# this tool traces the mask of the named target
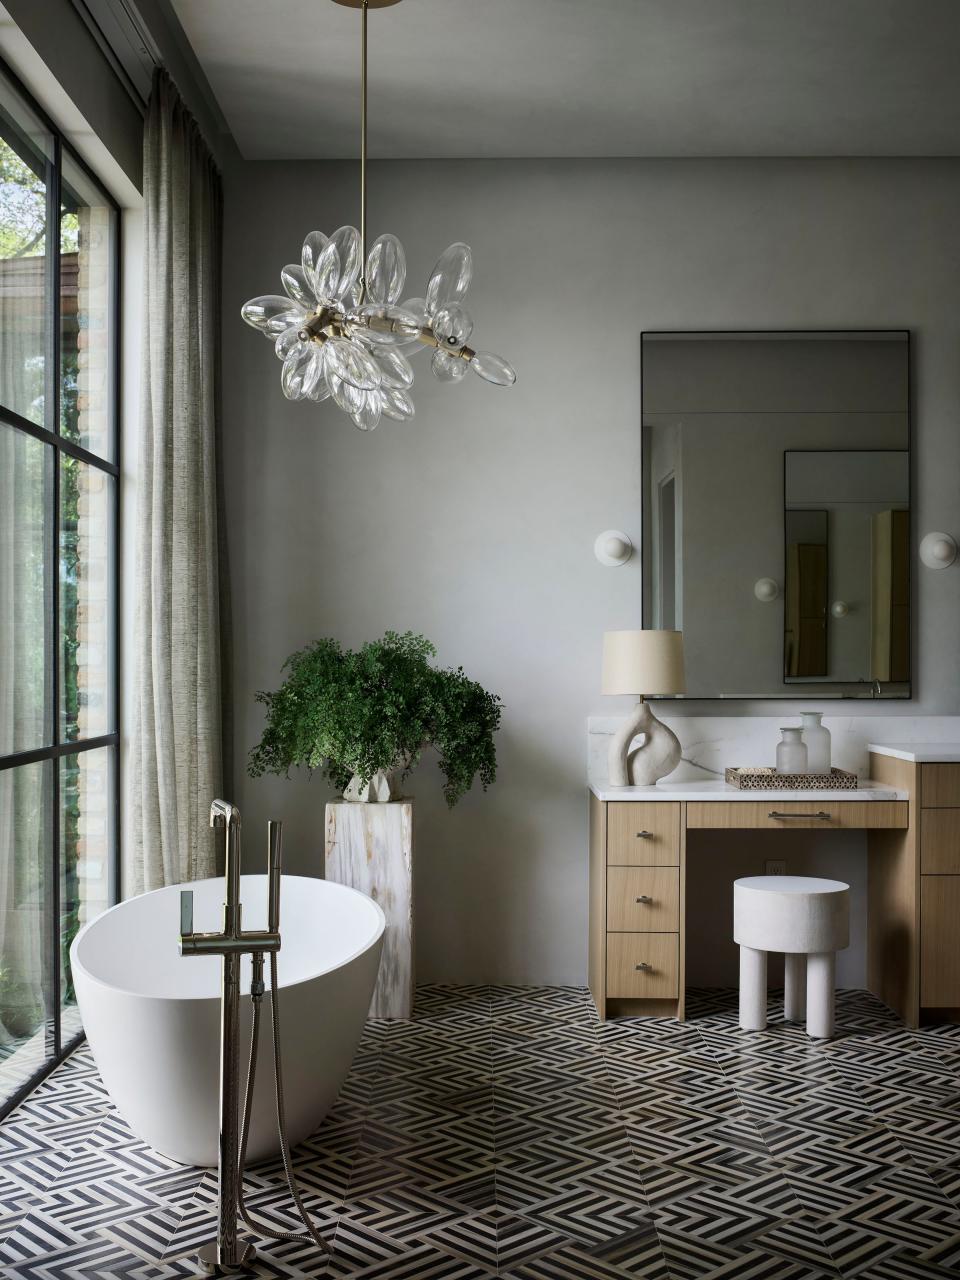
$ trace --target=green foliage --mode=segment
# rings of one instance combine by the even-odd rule
[[[477,775],[484,789],[496,779],[496,753],[493,737],[501,718],[501,699],[467,677],[462,669],[437,669],[429,664],[437,649],[421,635],[387,632],[381,640],[363,645],[358,651],[344,650],[336,640],[327,637],[292,655],[283,666],[291,673],[277,692],[259,692],[256,699],[267,707],[267,723],[260,744],[250,753],[249,774],[259,776],[266,772],[284,775],[296,764],[320,770],[342,791],[355,772],[365,784],[377,771],[402,767],[404,778],[416,764],[424,747],[432,744],[438,751],[446,801],[451,808],[470,788]]]

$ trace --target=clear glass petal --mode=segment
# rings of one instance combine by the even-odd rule
[[[426,325],[426,306],[424,298],[410,298],[401,304],[403,310],[416,319],[422,328]]]
[[[304,376],[308,368],[313,352],[309,350],[304,353],[296,352],[291,353],[284,362],[281,377],[281,384],[284,395],[291,400],[298,400],[304,397]]]
[[[263,295],[246,302],[241,309],[242,318],[250,325],[273,339],[284,329],[297,322],[296,319],[289,321],[278,329],[273,322],[294,311],[298,317],[306,312],[301,308],[292,306],[290,298],[279,295]]]
[[[471,367],[479,376],[496,385],[509,386],[516,382],[516,373],[510,364],[500,356],[490,352],[478,351],[469,362]]]
[[[397,302],[406,279],[406,261],[402,245],[396,236],[388,233],[379,237],[370,249],[365,266],[364,276],[367,298],[373,303],[390,304]]]
[[[340,272],[331,296],[336,300],[342,299],[352,288],[360,275],[361,263],[361,248],[359,231],[351,226],[343,226],[333,233],[329,242],[336,247],[340,264]]]
[[[381,400],[381,410],[384,415],[392,419],[400,421],[409,419],[414,416],[414,405],[411,397],[407,391],[389,386],[382,386],[380,390]]]
[[[315,290],[315,274],[318,261],[323,250],[328,242],[328,238],[323,232],[313,231],[307,235],[302,245],[301,264],[311,286]]]
[[[308,313],[297,307],[274,317],[269,323],[266,330],[266,336],[273,340],[281,334],[291,328],[301,329],[306,319]]]
[[[322,352],[322,348],[315,344],[311,344],[308,356],[303,362],[302,385],[302,396],[309,397],[318,386],[325,385],[323,377],[324,364]]]
[[[345,312],[353,311],[360,303],[362,292],[359,282],[356,282],[339,300],[340,308]]]
[[[473,330],[473,321],[466,309],[460,303],[452,302],[440,308],[433,317],[432,328],[435,336],[446,350],[458,350],[466,344]]]
[[[308,394],[310,400],[317,402],[323,401],[330,397],[330,388],[323,371],[322,358],[321,361],[321,375],[314,386]]]
[[[449,354],[438,348],[434,352],[431,362],[431,368],[434,375],[440,382],[458,382],[464,377],[467,367],[467,362],[459,357]]]
[[[341,265],[338,246],[330,240],[321,252],[314,270],[315,292],[318,302],[332,302],[334,298],[334,293],[341,274]]]
[[[418,342],[420,335],[420,327],[415,316],[395,305],[371,303],[367,303],[351,314],[350,319],[366,327],[376,345],[384,347],[404,346]]]
[[[281,281],[289,297],[295,302],[308,309],[314,309],[316,302],[313,290],[313,283],[309,280],[303,267],[293,264],[287,264],[281,272]]]
[[[414,379],[414,371],[405,355],[396,349],[375,348],[372,353],[381,371],[383,384],[396,388],[406,388],[412,386]]]
[[[343,381],[332,369],[325,360],[324,365],[325,379],[334,400],[343,411],[351,415],[362,407],[362,398],[366,393]]]
[[[278,337],[275,344],[275,351],[278,358],[283,361],[298,347],[306,348],[307,344],[302,342],[299,337],[300,329],[298,324],[284,330]]]
[[[357,344],[343,338],[330,338],[323,346],[325,367],[335,373],[339,378],[360,390],[374,390],[380,386],[382,376],[380,367],[374,359]]]
[[[380,390],[362,392],[363,401],[360,407],[351,415],[356,426],[360,429],[366,431],[375,429],[380,422],[382,399]]]
[[[467,291],[472,275],[472,252],[468,245],[457,242],[445,249],[438,259],[431,274],[425,297],[426,314],[432,317],[438,309],[449,303],[461,300]]]

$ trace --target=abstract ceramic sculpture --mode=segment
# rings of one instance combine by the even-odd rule
[[[637,786],[652,785],[672,772],[680,762],[682,750],[679,740],[670,728],[656,718],[649,703],[641,702],[621,733],[627,736],[628,756],[628,785]],[[644,734],[644,741],[640,746],[629,749],[629,744],[637,734]]]

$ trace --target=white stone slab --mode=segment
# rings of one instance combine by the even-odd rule
[[[803,790],[799,789],[751,790],[739,789],[721,781],[687,782],[673,782],[668,779],[653,786],[643,787],[612,787],[604,781],[590,781],[589,786],[594,795],[602,801],[645,802],[660,801],[751,801],[763,803],[770,801],[839,802],[907,800],[909,792],[866,781],[853,790]]]
[[[687,715],[668,700],[657,700],[656,714],[676,732],[683,751],[680,767],[664,783],[722,780],[728,766],[773,765],[780,726],[800,724],[798,714],[785,709],[780,716]],[[896,749],[960,750],[960,716],[919,716],[901,713],[850,715],[832,714],[827,707],[823,724],[832,734],[832,765],[858,773],[861,778],[868,777],[869,751],[888,743]],[[627,707],[618,715],[591,716],[588,721],[588,778],[604,781],[608,777],[606,757],[609,738],[625,717]],[[820,709],[820,705],[810,701],[810,709]]]
[[[960,742],[952,743],[911,743],[868,744],[868,751],[910,762],[925,763],[953,763],[960,762]]]
[[[382,803],[334,802],[326,804],[325,829],[326,877],[364,892],[381,906],[387,921],[379,975],[370,1010],[371,1018],[407,1019],[412,1015],[414,988],[412,854],[413,804],[409,801]]]

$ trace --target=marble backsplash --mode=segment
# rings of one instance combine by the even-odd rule
[[[772,765],[782,725],[800,725],[799,716],[785,713],[781,716],[672,716],[658,702],[655,714],[677,734],[683,749],[683,760],[671,777],[673,781],[722,778],[725,768],[732,766]],[[826,714],[822,722],[832,735],[832,764],[856,772],[862,780],[868,778],[868,743],[933,743],[960,742],[960,716],[850,716]],[[620,716],[597,716],[588,718],[588,777],[600,781],[607,780],[607,753],[610,737],[624,718]]]

